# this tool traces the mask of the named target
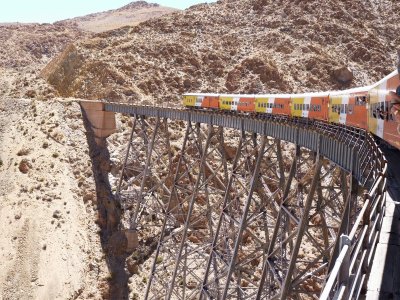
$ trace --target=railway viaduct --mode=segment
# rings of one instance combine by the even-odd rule
[[[152,235],[155,240],[146,278],[147,286],[139,298],[148,299],[301,299],[320,298],[353,299],[366,292],[368,279],[384,216],[387,181],[387,164],[386,159],[370,134],[360,129],[314,121],[274,116],[255,117],[206,111],[81,101],[84,114],[98,143],[104,143],[105,138],[115,131],[115,113],[129,115],[132,119],[131,135],[126,142],[126,151],[115,197],[123,211],[119,229],[127,234],[128,248],[146,244],[146,237]],[[180,141],[172,141],[170,128],[182,130]]]

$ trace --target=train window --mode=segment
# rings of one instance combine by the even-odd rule
[[[304,105],[306,106],[305,110],[309,111],[310,107],[310,105],[308,104]]]
[[[385,102],[380,102],[382,103],[376,103],[371,105],[371,117],[378,119],[378,118],[381,119],[389,121],[392,117],[389,114],[389,109],[385,104]]]
[[[367,97],[365,96],[356,96],[355,99],[355,104],[358,106],[365,106],[367,102]]]
[[[348,105],[348,114],[352,115],[353,113],[353,105]]]

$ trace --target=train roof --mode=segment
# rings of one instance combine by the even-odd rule
[[[365,92],[368,92],[371,88],[372,90],[372,84],[371,86],[367,86],[354,88],[344,90],[332,91],[329,92],[329,95],[335,96],[336,95],[353,94]]]
[[[394,71],[388,75],[386,76],[382,79],[376,83],[371,86],[372,87],[376,87],[383,83],[385,81],[397,75],[398,75],[398,70],[396,70]]]

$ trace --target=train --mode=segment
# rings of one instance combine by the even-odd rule
[[[392,108],[400,100],[400,81],[399,70],[396,70],[373,85],[337,91],[318,92],[297,94],[270,94],[256,95],[234,94],[186,93],[182,96],[184,106],[189,109],[233,111],[238,113],[259,115],[266,114],[285,115],[283,116],[306,118],[347,125],[364,129],[372,133],[394,147],[400,150],[400,111],[398,117],[396,109]]]

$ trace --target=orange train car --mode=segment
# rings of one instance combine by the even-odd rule
[[[355,126],[360,128],[367,129],[367,122],[368,118],[367,105],[369,97],[368,91],[370,90],[370,87],[361,87],[363,88],[358,88],[340,91],[330,92],[329,96],[330,100],[329,111],[329,121],[331,122],[343,124],[351,126]]]
[[[293,94],[291,98],[291,116],[310,118],[310,119],[327,120],[328,116],[328,112],[329,94],[327,93],[309,93],[305,94]]]
[[[219,100],[219,106],[221,110],[237,111],[242,112],[254,112],[255,110],[255,99],[254,95],[220,95]]]
[[[272,94],[268,95],[255,95],[255,111],[258,113],[274,114],[283,115],[290,115],[291,111],[290,109],[291,103],[291,95],[287,94],[277,94],[275,95]]]
[[[398,71],[394,71],[373,86],[369,92],[369,111],[368,128],[370,132],[383,139],[390,144],[400,149],[400,123],[398,123],[392,113],[393,99],[392,93],[400,93],[400,81]]]

